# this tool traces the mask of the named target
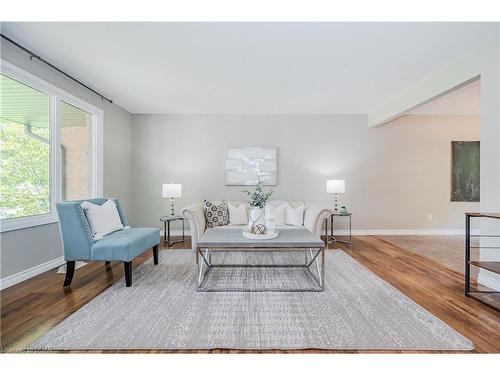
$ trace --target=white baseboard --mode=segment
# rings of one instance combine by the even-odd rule
[[[464,235],[464,229],[393,229],[368,229],[364,230],[352,230],[352,236],[373,235],[433,235],[448,235],[453,236]],[[182,230],[172,229],[170,232],[171,236],[182,236]],[[336,230],[333,232],[337,235],[348,235],[350,231],[346,230]],[[470,234],[476,235],[480,234],[479,230],[472,230]],[[190,236],[190,230],[185,230],[185,236]],[[161,229],[161,235],[164,236],[164,231]]]
[[[353,236],[370,235],[414,235],[418,236],[419,235],[426,236],[435,235],[452,236],[465,235],[465,231],[462,229],[369,229],[365,230],[353,230],[352,233]],[[337,230],[333,233],[340,235],[348,235],[350,231],[346,230]],[[477,231],[472,230],[470,233],[476,235],[480,233],[478,229]]]
[[[88,264],[89,263],[87,263],[83,261],[76,261],[75,264],[75,270],[76,270]],[[57,273],[61,274],[65,274],[66,272],[67,266],[65,263],[58,268]]]
[[[480,284],[497,291],[500,291],[500,279],[498,275],[483,269],[482,268],[479,272],[477,281],[479,285]]]
[[[64,258],[60,257],[30,268],[26,270],[17,273],[6,277],[0,280],[0,290],[7,288],[21,282],[47,271],[60,266],[65,263]]]
[[[177,230],[175,229],[171,229],[170,231],[170,235],[173,236],[182,236],[182,231],[181,229]],[[190,230],[185,230],[185,232],[184,232],[186,237],[190,236],[191,234]],[[165,235],[164,230],[161,230],[160,233],[161,236],[163,236]]]

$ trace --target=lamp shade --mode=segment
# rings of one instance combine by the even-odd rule
[[[345,193],[345,181],[343,180],[327,180],[326,185],[326,192],[330,194],[337,193]]]
[[[171,183],[169,184],[163,184],[162,195],[165,198],[178,198],[182,196],[182,185],[180,184],[175,184]]]

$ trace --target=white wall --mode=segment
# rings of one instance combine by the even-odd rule
[[[161,198],[161,184],[167,182],[183,183],[183,196],[177,203],[178,208],[205,199],[245,199],[241,187],[225,186],[224,160],[227,148],[233,146],[278,146],[278,186],[274,187],[276,198],[315,201],[331,207],[332,199],[325,192],[325,180],[332,178],[345,178],[347,193],[340,198],[353,212],[353,228],[362,231],[382,230],[386,231],[403,230],[409,233],[422,230],[454,231],[463,228],[463,213],[467,211],[479,209],[479,203],[450,202],[450,141],[455,140],[479,140],[479,116],[438,116],[414,115],[401,118],[386,126],[377,128],[366,128],[366,116],[360,115],[133,115],[132,135],[133,139],[132,190],[134,201],[132,221],[135,225],[160,226],[159,217],[167,213],[169,201]],[[427,214],[433,214],[433,220],[428,220]]]
[[[111,196],[120,198],[124,205],[126,213],[130,214],[131,191],[130,187],[131,131],[131,115],[120,107],[103,101],[93,93],[40,63],[30,60],[27,54],[14,47],[9,43],[1,40],[1,58],[100,108],[104,110],[104,172],[103,191],[105,196]],[[23,272],[30,269],[49,269],[61,262],[62,250],[59,231],[57,223],[37,227],[2,233],[0,241],[1,259],[0,277],[7,285],[14,280],[19,280]]]
[[[481,179],[481,212],[500,212],[500,27],[497,23],[498,31],[489,43],[489,47],[481,57]],[[479,283],[500,291],[500,275],[481,269],[478,276]],[[500,224],[499,220],[482,219],[481,234],[500,234]],[[483,248],[480,252],[481,261],[500,261],[500,252],[496,249]],[[481,241],[481,246],[499,246],[500,242],[484,237]]]

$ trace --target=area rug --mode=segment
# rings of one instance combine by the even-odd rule
[[[149,260],[135,269],[133,287],[126,288],[124,282],[119,281],[67,318],[30,346],[33,350],[140,349],[213,349],[217,348],[240,349],[303,349],[308,348],[350,350],[473,350],[473,344],[446,324],[367,269],[342,250],[326,251],[325,292],[197,292],[194,254],[188,250],[169,250],[160,252],[160,264],[156,266]],[[253,282],[286,284],[288,279],[306,283],[311,281],[308,274],[291,276],[289,269],[245,269],[224,268],[222,274],[210,276],[219,284],[245,280]],[[280,255],[272,255],[277,263]]]

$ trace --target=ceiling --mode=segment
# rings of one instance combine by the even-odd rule
[[[2,23],[2,32],[32,49],[48,60],[109,96],[119,105],[132,113],[279,113],[302,114],[340,113],[369,113],[426,77],[432,72],[474,51],[491,30],[492,24],[481,23]]]
[[[480,115],[480,81],[476,79],[476,81],[456,89],[446,94],[406,112],[406,114],[453,115]]]

